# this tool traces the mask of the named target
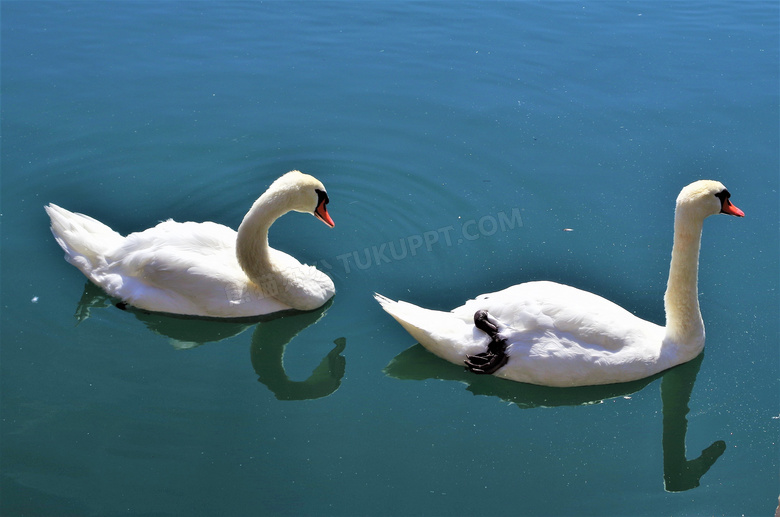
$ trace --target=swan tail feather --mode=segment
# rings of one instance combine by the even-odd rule
[[[44,207],[51,221],[51,230],[57,242],[65,252],[65,259],[80,270],[88,277],[92,279],[91,271],[105,263],[105,256],[120,245],[125,238],[106,225],[88,216],[78,213],[71,212],[54,204],[50,204]]]
[[[422,308],[406,302],[392,300],[375,292],[374,297],[384,310],[390,315],[410,333],[414,337],[422,344],[429,338],[430,331],[424,329],[430,327],[432,322],[440,318],[444,313]]]
[[[489,340],[484,333],[475,329],[474,323],[459,318],[452,313],[427,309],[402,301],[395,301],[375,292],[374,297],[384,310],[396,320],[408,333],[427,349],[436,355],[453,363],[462,365],[468,356],[483,351]]]

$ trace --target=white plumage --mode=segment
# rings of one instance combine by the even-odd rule
[[[55,238],[66,254],[65,259],[82,271],[86,277],[110,295],[136,307],[150,311],[223,318],[257,316],[290,309],[311,310],[322,305],[336,293],[332,280],[314,267],[302,264],[292,256],[269,247],[267,240],[268,229],[275,219],[291,210],[312,213],[329,225],[333,223],[325,207],[328,201],[325,189],[317,179],[293,170],[277,179],[255,203],[245,217],[238,232],[221,224],[165,221],[152,228],[123,237],[104,224],[86,215],[70,212],[53,204],[46,206]]]
[[[577,386],[626,382],[647,377],[696,357],[704,347],[704,329],[698,304],[697,289],[698,256],[703,219],[719,212],[742,217],[743,212],[730,203],[728,191],[719,182],[702,180],[685,187],[677,200],[674,243],[665,303],[667,322],[665,327],[641,319],[615,304],[597,295],[553,282],[530,282],[513,286],[498,292],[482,295],[449,312],[427,310],[402,301],[397,302],[380,295],[374,295],[383,308],[429,351],[453,363],[463,365],[471,358],[487,351],[491,337],[475,326],[475,312],[487,311],[489,320],[498,330],[497,339],[503,341],[506,362],[490,374],[517,381],[550,386]]]

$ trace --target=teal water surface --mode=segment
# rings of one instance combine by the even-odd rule
[[[777,438],[780,424],[778,341],[779,35],[777,2],[268,2],[1,2],[2,98],[0,426],[0,514],[9,515],[772,515],[780,492]],[[698,287],[708,340],[702,357],[664,374],[631,384],[571,389],[552,389],[472,375],[427,353],[371,299],[373,291],[435,309],[450,309],[479,294],[529,280],[550,279],[595,292],[654,322],[662,323],[675,197],[683,186],[701,177],[723,181],[746,218],[712,217],[705,222]],[[322,269],[335,280],[337,296],[320,311],[261,321],[215,322],[120,310],[61,257],[42,207],[49,202],[96,217],[123,234],[144,229],[163,219],[213,221],[236,227],[253,201],[276,177],[293,168],[315,175],[328,188],[334,230],[303,214],[287,214],[271,228],[270,244]]]

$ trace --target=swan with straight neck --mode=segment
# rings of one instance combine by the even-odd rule
[[[695,358],[703,350],[705,333],[699,306],[697,286],[699,252],[703,222],[706,217],[720,213],[743,217],[744,213],[731,203],[729,191],[718,181],[701,180],[684,187],[676,200],[673,245],[669,276],[665,297],[666,325],[662,326],[643,320],[617,305],[597,295],[572,287],[552,282],[538,281],[519,284],[494,293],[484,294],[449,312],[430,310],[375,294],[376,298],[383,308],[429,351],[453,363],[463,365],[475,374],[491,374],[515,381],[561,387],[606,384],[638,380]]]

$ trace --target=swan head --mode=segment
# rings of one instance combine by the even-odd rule
[[[709,180],[699,180],[688,185],[682,189],[677,199],[677,210],[685,212],[702,220],[708,216],[723,213],[740,217],[744,217],[744,212],[731,203],[730,198],[730,193],[723,184],[717,181]]]
[[[285,174],[272,183],[268,190],[270,194],[278,199],[285,205],[287,209],[299,212],[310,213],[330,227],[336,226],[325,207],[330,202],[324,184],[312,176],[294,170]]]

